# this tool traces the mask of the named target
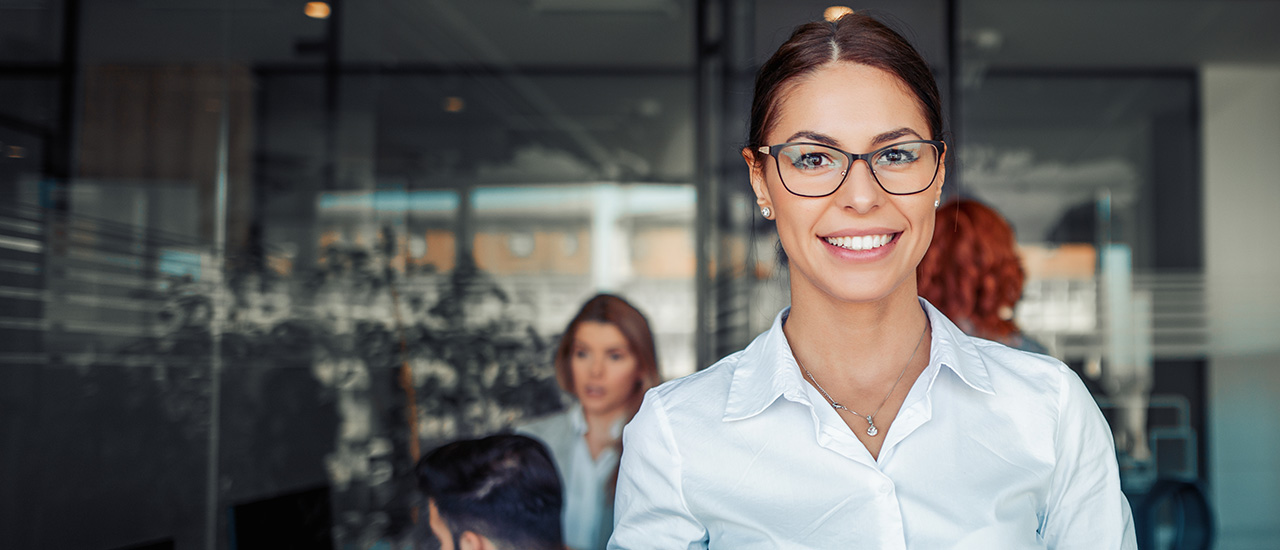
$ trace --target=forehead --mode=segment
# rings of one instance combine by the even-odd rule
[[[780,143],[799,131],[815,132],[831,136],[844,145],[852,147],[868,142],[871,138],[884,132],[908,127],[924,138],[932,138],[922,105],[907,85],[894,74],[871,66],[848,62],[832,62],[792,81],[781,93],[768,135],[769,143]]]
[[[584,345],[607,347],[626,344],[625,337],[614,324],[594,321],[584,321],[578,325],[574,338],[575,344]]]

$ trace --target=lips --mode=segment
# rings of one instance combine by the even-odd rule
[[[893,240],[897,234],[895,233],[887,234],[853,236],[823,237],[823,240],[832,245],[849,250],[860,251],[872,250],[884,246]]]
[[[590,397],[597,398],[606,396],[606,391],[604,387],[589,384],[584,387],[583,392],[586,397]]]

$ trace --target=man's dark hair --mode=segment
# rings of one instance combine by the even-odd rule
[[[522,435],[502,434],[479,439],[455,441],[435,449],[421,458],[416,467],[418,485],[423,495],[434,501],[439,514],[454,535],[469,531],[486,537],[500,547],[539,550],[558,550],[564,547],[561,526],[562,497],[560,480],[550,454],[539,441]]]

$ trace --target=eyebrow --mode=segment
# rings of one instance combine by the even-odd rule
[[[910,128],[903,127],[897,129],[882,133],[875,136],[870,142],[873,147],[907,136],[913,136],[918,139],[924,139],[918,133]],[[793,134],[784,141],[789,142],[793,142],[799,138],[803,138],[814,142],[835,147],[839,142],[834,138],[825,134],[804,130]]]
[[[803,130],[793,134],[784,141],[787,142],[793,142],[800,138],[827,145],[834,146],[838,145],[838,141],[831,137],[820,133]]]
[[[919,134],[910,128],[904,127],[898,129],[882,133],[874,137],[871,142],[873,146],[888,142],[902,137],[913,136],[918,139],[924,139]]]

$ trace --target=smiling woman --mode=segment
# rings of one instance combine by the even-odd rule
[[[969,337],[917,293],[916,269],[931,243],[937,206],[947,172],[938,90],[926,63],[901,36],[868,16],[850,13],[834,21],[803,24],[762,67],[757,78],[748,146],[741,150],[762,215],[774,221],[788,261],[791,303],[752,344],[705,370],[650,391],[625,433],[611,548],[1135,548],[1131,513],[1122,492],[1109,427],[1079,378],[1058,361]]]
[[[587,301],[565,330],[555,354],[556,371],[561,387],[578,399],[568,410],[521,427],[519,431],[542,440],[551,451],[565,490],[563,522],[565,541],[572,550],[604,549],[613,528],[613,501],[621,443],[621,427],[633,417],[646,390],[656,385],[659,379],[653,336],[645,316],[623,298],[602,293]]]

